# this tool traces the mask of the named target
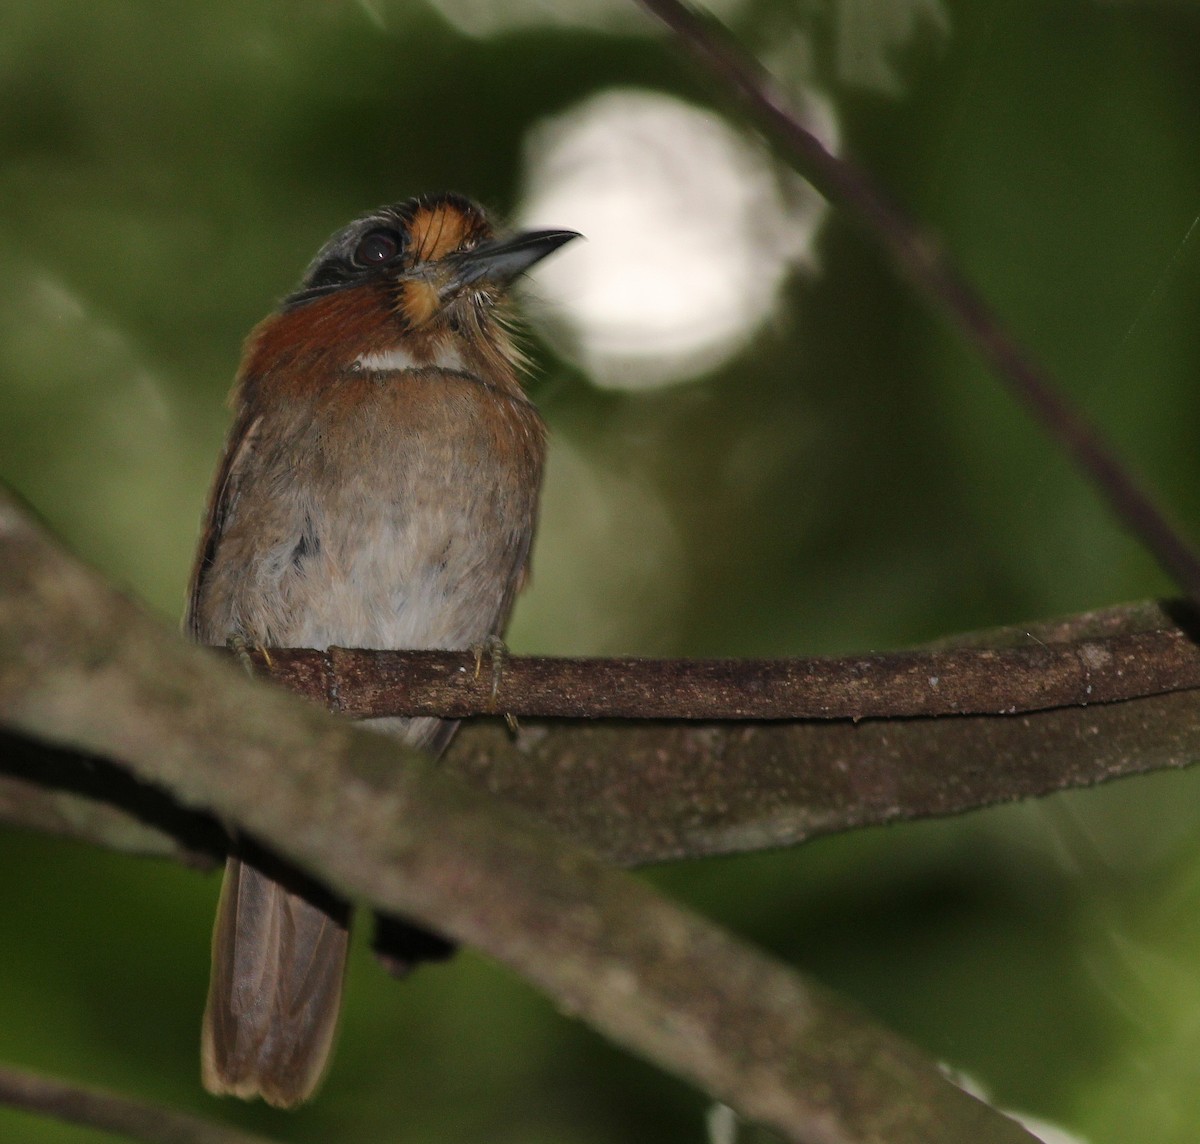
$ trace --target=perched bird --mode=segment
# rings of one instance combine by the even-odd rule
[[[374,210],[334,235],[321,249],[295,292],[250,334],[233,393],[235,420],[215,480],[191,586],[186,628],[200,643],[266,646],[464,649],[501,635],[528,567],[544,458],[544,424],[519,383],[521,359],[506,330],[502,302],[512,279],[577,235],[567,230],[534,231],[498,240],[481,209],[462,196],[439,193]],[[208,1090],[292,1107],[311,1096],[327,1065],[337,1022],[348,942],[349,911],[340,901],[239,839],[228,859],[214,933],[212,973],[202,1036],[202,1077]],[[436,753],[448,742],[455,724],[422,718],[375,720],[372,725]]]

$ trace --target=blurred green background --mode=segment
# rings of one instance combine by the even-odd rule
[[[554,438],[534,578],[510,634],[514,649],[552,653],[819,654],[899,647],[958,630],[1026,621],[1170,592],[1170,586],[957,338],[919,303],[854,224],[821,210],[633,5],[613,0],[241,0],[4,4],[0,9],[0,471],[82,555],[176,623],[242,337],[293,284],[325,236],[364,209],[423,190],[460,189],[505,217],[585,230],[527,290],[536,395]],[[1159,491],[1189,534],[1200,538],[1200,146],[1200,12],[1194,4],[991,0],[725,0],[721,15],[772,68],[786,93],[938,232],[1018,333]],[[1010,1106],[1100,1141],[1167,1144],[1200,1138],[1200,775],[1184,772],[944,822],[875,831],[783,852],[655,869],[646,876],[745,936],[839,988]],[[290,1141],[700,1141],[706,1101],[563,1017],[508,974],[470,953],[397,987],[356,947],[339,1055],[319,1101],[294,1115],[208,1100],[198,1086],[196,1048],[217,879],[8,831],[0,833],[0,1059],[200,1110]],[[106,1137],[0,1110],[0,1140],[90,1144]]]

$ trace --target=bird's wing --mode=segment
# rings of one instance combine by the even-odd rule
[[[195,639],[199,634],[198,605],[206,574],[212,566],[223,531],[234,510],[240,489],[241,477],[248,459],[255,449],[262,417],[243,409],[232,427],[221,463],[216,473],[207,504],[204,529],[195,564],[191,576],[187,610],[184,623],[185,632]]]

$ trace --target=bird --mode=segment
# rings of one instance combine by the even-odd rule
[[[479,648],[500,639],[529,568],[546,448],[546,426],[521,384],[527,366],[512,333],[508,288],[523,272],[579,235],[572,230],[533,230],[499,238],[483,209],[459,193],[421,195],[370,211],[333,235],[317,253],[296,289],[248,335],[231,397],[234,419],[213,483],[190,586],[185,629],[199,644],[250,647]],[[338,1022],[351,919],[346,903],[236,834],[226,864],[213,935],[211,974],[201,1036],[201,1078],[208,1091],[292,1108],[310,1098],[326,1073]],[[424,717],[369,720],[368,726],[436,755],[454,734],[454,722]],[[400,932],[421,933],[398,918]]]

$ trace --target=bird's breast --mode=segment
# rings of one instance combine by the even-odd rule
[[[275,646],[467,647],[500,630],[528,555],[536,518],[544,448],[543,424],[532,406],[467,373],[430,367],[400,371],[352,370],[302,395],[292,392],[274,401],[265,385],[258,396],[261,418],[198,600],[207,638],[221,640],[234,633]]]

